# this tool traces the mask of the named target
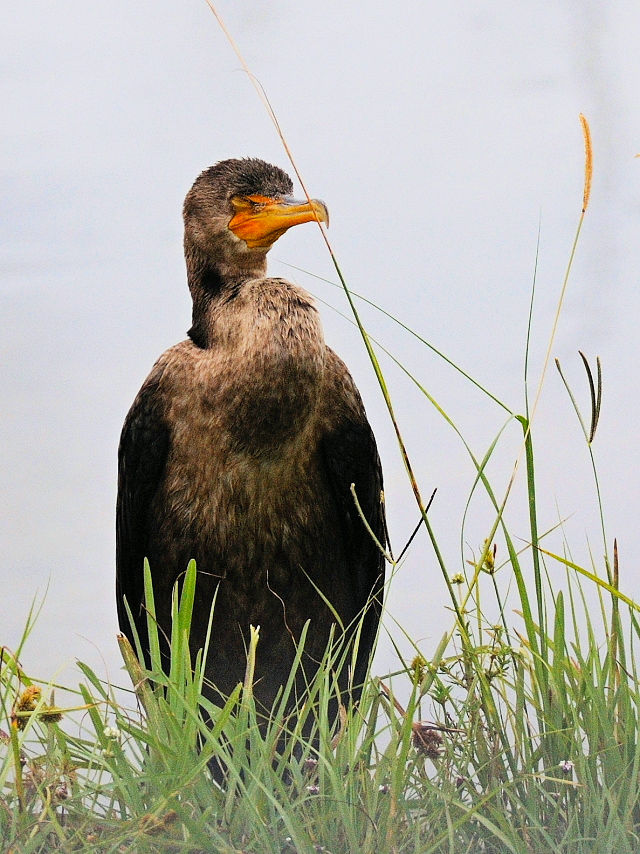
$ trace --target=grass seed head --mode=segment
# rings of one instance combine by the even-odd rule
[[[22,712],[34,710],[41,696],[41,688],[36,685],[31,685],[26,688],[19,697],[16,710]]]
[[[424,676],[427,665],[426,659],[421,654],[417,654],[411,662],[410,669],[415,680],[420,682]]]
[[[580,120],[582,128],[585,148],[585,163],[584,178],[583,201],[582,212],[585,213],[587,209],[590,197],[592,177],[593,173],[593,155],[590,128],[588,121],[584,115],[580,113]]]

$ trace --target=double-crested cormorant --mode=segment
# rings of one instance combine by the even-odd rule
[[[268,712],[293,665],[295,645],[306,621],[310,620],[303,661],[306,677],[311,676],[325,649],[336,613],[345,628],[353,624],[367,604],[351,685],[362,683],[379,621],[384,573],[384,559],[359,515],[350,488],[354,484],[361,510],[379,541],[385,540],[381,468],[373,436],[359,394],[345,365],[325,343],[318,313],[309,294],[285,280],[265,277],[267,250],[290,226],[314,220],[329,221],[324,203],[291,199],[292,181],[282,170],[255,158],[225,160],[201,173],[184,202],[184,244],[188,281],[193,301],[193,321],[188,338],[160,355],[126,417],[120,441],[117,513],[117,604],[121,631],[133,638],[124,600],[128,601],[143,648],[148,645],[143,588],[143,558],[149,558],[160,633],[169,638],[172,588],[194,557],[198,571],[191,640],[194,651],[204,645],[211,604],[217,592],[213,628],[205,669],[212,701],[229,694],[244,676],[250,624],[261,626],[255,675],[255,700]],[[346,665],[339,677],[342,689],[349,683]]]

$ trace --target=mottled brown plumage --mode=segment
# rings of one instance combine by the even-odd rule
[[[203,645],[211,604],[217,592],[213,632],[205,670],[212,700],[229,693],[243,677],[250,624],[261,626],[255,689],[258,702],[268,711],[292,666],[295,644],[306,621],[311,620],[303,663],[308,676],[324,651],[334,617],[316,588],[331,602],[345,627],[353,623],[373,596],[364,620],[353,684],[362,682],[377,629],[384,572],[383,558],[357,513],[349,486],[354,483],[363,512],[380,541],[385,541],[381,471],[375,443],[359,394],[344,364],[325,344],[317,310],[306,291],[282,279],[266,278],[266,254],[272,242],[291,224],[328,217],[323,203],[290,201],[291,181],[284,172],[257,159],[224,161],[199,175],[184,203],[186,272],[193,301],[193,322],[188,339],[167,350],[157,361],[127,415],[120,442],[117,517],[117,604],[121,630],[132,635],[124,604],[125,596],[144,646],[147,642],[143,601],[143,559],[150,559],[159,627],[169,637],[171,591],[192,557],[197,561],[198,575],[191,641],[195,650]],[[348,685],[347,669],[339,677],[344,689]]]

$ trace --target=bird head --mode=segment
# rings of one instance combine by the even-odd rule
[[[292,197],[293,185],[288,175],[282,169],[255,158],[224,160],[201,173],[186,196],[184,205],[185,239],[207,255],[222,260],[221,256],[228,262],[247,254],[264,257],[274,242],[292,226],[311,221],[329,223],[328,211],[324,202],[314,199],[297,200]]]

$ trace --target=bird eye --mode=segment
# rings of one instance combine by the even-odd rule
[[[235,211],[255,211],[262,208],[267,200],[259,196],[246,196],[236,195],[231,198],[231,203]]]

